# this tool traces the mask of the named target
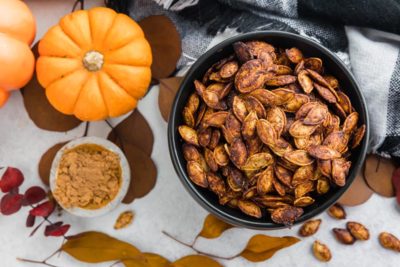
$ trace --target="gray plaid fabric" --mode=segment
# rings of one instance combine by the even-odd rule
[[[370,151],[389,157],[400,157],[400,127],[398,113],[400,109],[400,57],[399,53],[400,43],[400,0],[368,0],[364,1],[352,0],[332,0],[328,1],[312,0],[109,0],[109,5],[121,12],[125,12],[135,19],[139,20],[150,15],[164,14],[171,18],[177,27],[182,39],[183,53],[178,65],[178,69],[185,70],[201,55],[209,48],[221,41],[239,33],[260,30],[279,30],[293,32],[312,38],[336,53],[352,71],[356,77],[367,100],[371,122],[370,127],[371,131],[370,146]]]

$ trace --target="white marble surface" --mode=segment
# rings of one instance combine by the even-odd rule
[[[139,109],[144,115],[152,127],[155,137],[155,142],[152,156],[159,170],[157,185],[151,193],[129,205],[122,205],[111,213],[96,219],[84,219],[64,214],[62,220],[72,225],[70,234],[91,230],[102,231],[134,244],[143,251],[159,253],[171,261],[194,252],[163,235],[160,231],[165,230],[189,243],[200,229],[204,218],[207,214],[186,192],[176,176],[169,158],[167,143],[167,125],[162,119],[157,107],[158,88],[154,87],[144,100],[140,102]],[[327,244],[331,249],[334,258],[326,266],[400,266],[400,254],[382,249],[378,243],[377,236],[380,231],[387,230],[400,237],[400,213],[396,208],[394,199],[387,199],[374,195],[367,203],[359,207],[347,208],[348,218],[365,224],[371,231],[371,240],[364,242],[358,242],[351,246],[339,245],[330,232],[333,227],[343,227],[345,222],[333,220],[325,214],[321,215],[323,222],[319,231],[315,236],[304,239],[292,247],[280,251],[272,258],[265,262],[254,264],[239,258],[231,261],[220,261],[224,266],[312,266],[323,265],[311,256],[311,245],[314,239],[318,239]],[[21,168],[27,178],[22,189],[40,183],[37,172],[37,164],[42,154],[53,144],[83,135],[84,125],[66,133],[49,132],[37,128],[27,116],[20,93],[14,93],[6,106],[0,110],[0,166],[12,165]],[[13,216],[0,216],[0,252],[1,266],[8,267],[37,266],[16,261],[17,257],[43,259],[59,247],[61,238],[45,238],[40,231],[34,237],[28,238],[31,229],[25,228],[26,209]],[[227,231],[218,239],[210,240],[200,239],[196,247],[206,252],[227,256],[235,254],[244,246],[249,238],[256,233],[261,233],[275,236],[296,235],[298,227],[288,230],[261,232],[235,228]],[[69,0],[29,0],[28,2],[38,20],[38,38],[43,35],[47,28],[57,22],[59,17],[69,12],[73,1]],[[136,214],[133,224],[124,230],[114,231],[112,226],[118,215],[128,209],[133,210]],[[61,267],[94,266],[76,261],[64,254],[51,262]],[[105,137],[109,130],[105,123],[93,123],[88,134]],[[101,0],[91,1],[90,5],[101,4]],[[109,266],[110,262],[95,266]]]

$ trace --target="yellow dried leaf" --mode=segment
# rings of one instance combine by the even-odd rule
[[[246,247],[239,255],[243,257],[252,262],[259,262],[264,261],[270,258],[279,250],[283,248],[288,247],[300,241],[300,239],[293,237],[288,236],[282,237],[275,237],[263,235],[258,234],[252,237],[249,241]]]
[[[204,222],[203,227],[200,233],[199,232],[199,236],[210,239],[216,238],[220,236],[223,232],[235,226],[233,226],[225,222],[210,214],[205,218]]]
[[[206,256],[200,255],[189,255],[177,260],[171,264],[171,267],[222,267],[222,265],[216,261]]]
[[[168,260],[161,256],[157,254],[151,253],[143,253],[143,258],[136,259],[122,260],[122,262],[125,266],[126,267],[168,267],[170,266],[170,262]]]
[[[128,243],[121,241],[103,233],[91,231],[93,232],[85,232],[74,236],[68,237],[67,241],[61,248],[61,250],[67,253],[71,256],[80,261],[90,263],[98,263],[108,261],[113,261],[130,258],[139,260],[143,257],[141,252],[134,246]]]

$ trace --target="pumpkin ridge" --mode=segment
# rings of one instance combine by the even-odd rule
[[[79,120],[80,118],[75,115],[77,114],[76,107],[77,103],[79,100],[84,90],[84,88],[91,78],[91,75],[94,75],[95,78],[97,83],[99,84],[97,74],[89,72],[86,80],[83,84],[82,82],[81,88],[80,88],[78,96],[74,104],[74,114]],[[106,106],[103,94],[100,88],[99,93],[100,91],[102,101],[107,113],[108,114],[109,114],[108,107]]]
[[[122,48],[128,45],[132,42],[136,40],[134,39],[137,39],[137,37],[132,37],[134,38],[130,39],[125,43],[124,44],[112,49],[105,52],[106,53],[108,53],[113,52]]]
[[[71,41],[72,42],[78,47],[79,47],[79,50],[80,48],[83,53],[84,53],[84,52],[81,46],[73,39],[72,38],[72,37],[67,34],[64,30],[61,25],[57,25],[60,26],[61,31],[66,35],[64,36],[67,36]]]
[[[68,34],[67,33],[63,28],[62,25],[59,25],[61,30],[74,44],[81,49],[81,50],[84,54],[85,52],[81,46]]]
[[[45,90],[49,87],[51,86],[58,81],[67,77],[83,69],[81,68],[76,68],[78,69],[74,69],[74,70],[69,72],[58,79],[56,79],[47,85],[44,89]],[[85,82],[86,84],[86,81]]]
[[[103,66],[104,68],[104,65],[115,65],[131,67],[133,67],[148,68],[152,65],[150,64],[151,65],[139,64],[134,64],[136,65],[131,64],[127,64],[119,63],[115,61],[111,60],[106,57],[106,55],[104,55],[105,58]]]
[[[57,77],[45,86],[39,78],[38,79],[39,83],[44,87],[47,87],[51,85],[55,82],[75,72],[83,69],[83,67],[82,65],[62,74],[61,76]],[[40,57],[46,58],[59,59],[63,60],[66,59],[71,60],[75,60],[79,61],[80,60],[76,58],[66,57],[64,58],[56,56],[55,57],[51,56],[42,56]],[[39,60],[37,60],[36,65],[36,71],[38,71]]]
[[[99,78],[97,73],[92,74],[95,76],[96,83],[98,84],[99,90],[104,106],[106,110],[107,115],[110,116],[109,106],[108,108],[103,91],[103,89],[100,82],[99,83]]]
[[[107,40],[109,34],[112,29],[113,28],[116,21],[116,19],[118,15],[118,14],[117,12],[114,16],[113,21],[111,24],[111,25],[104,36],[103,41],[102,39],[103,43],[106,39]],[[105,51],[100,51],[104,54]]]
[[[90,72],[89,75],[87,75],[86,79],[82,84],[80,87],[78,96],[77,97],[73,105],[74,109],[74,113],[75,112],[75,108],[78,101],[82,93],[83,89],[83,88],[89,80],[90,78]]]
[[[65,38],[70,41],[72,46],[74,46],[75,49],[79,50],[79,53],[74,55],[69,55],[63,54],[62,58],[63,57],[69,58],[73,59],[80,58],[84,52],[81,47],[74,42],[63,30],[60,25],[56,25],[52,27],[51,27],[47,33],[43,36],[39,43],[38,49],[40,56],[43,56],[43,43],[49,42],[51,43],[51,41],[47,41],[53,39],[52,35],[57,36],[57,31],[58,29],[63,38]],[[46,55],[44,56],[55,57],[61,57],[55,54],[48,54],[48,51],[46,51]],[[57,48],[55,51],[62,51]],[[45,44],[49,47],[50,44]],[[52,32],[51,33],[51,34],[48,33]]]
[[[120,85],[122,84],[118,83],[117,79],[116,79],[109,73],[105,70],[103,68],[102,72],[106,75],[117,85],[122,89],[130,96],[135,99],[136,99],[136,97],[130,94],[129,91],[122,86]]]
[[[131,99],[132,100],[137,103],[137,102],[136,98],[132,96],[122,87],[112,79],[109,74],[103,71],[100,71],[97,75],[98,82],[101,93],[103,97],[104,102],[109,116],[111,116],[111,113],[109,107],[108,108],[106,97],[105,99],[103,90],[105,90],[108,88],[103,88],[104,84],[99,80],[103,79],[101,77],[102,74],[110,79],[115,84],[117,88],[127,94]]]

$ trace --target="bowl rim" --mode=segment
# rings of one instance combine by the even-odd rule
[[[294,224],[298,224],[318,215],[335,203],[345,192],[353,182],[361,168],[366,156],[370,131],[369,126],[369,117],[365,97],[364,97],[354,76],[339,58],[327,48],[320,44],[310,38],[297,34],[281,31],[255,31],[237,35],[224,40],[212,47],[199,57],[187,72],[175,96],[169,117],[168,130],[168,143],[170,155],[173,165],[178,176],[185,188],[198,204],[217,217],[233,225],[253,229],[258,229],[271,230],[291,227],[287,226],[263,221],[256,222],[237,217],[220,209],[209,201],[206,197],[203,197],[196,185],[191,182],[187,176],[184,166],[179,159],[177,144],[174,138],[176,134],[175,128],[177,127],[175,117],[181,115],[177,113],[178,105],[178,99],[180,99],[183,92],[193,78],[193,73],[213,54],[237,41],[261,38],[265,38],[270,36],[294,39],[307,44],[318,50],[327,57],[331,59],[337,67],[341,69],[345,74],[355,91],[360,103],[361,108],[358,112],[364,115],[366,130],[364,139],[361,145],[359,156],[357,160],[357,165],[352,168],[352,174],[343,189],[336,191],[331,197],[311,211],[301,216]]]
[[[94,136],[87,137],[82,137],[74,139],[66,143],[56,154],[51,166],[50,177],[49,183],[51,192],[55,191],[59,164],[65,151],[75,148],[81,145],[92,144],[97,145],[118,155],[120,159],[121,173],[121,184],[117,195],[109,202],[105,205],[97,209],[86,209],[79,207],[72,207],[68,208],[64,206],[56,200],[59,205],[65,210],[71,214],[81,217],[97,217],[112,211],[114,209],[120,204],[127,193],[131,178],[131,172],[129,164],[126,157],[120,148],[110,141],[106,140],[106,139]]]

